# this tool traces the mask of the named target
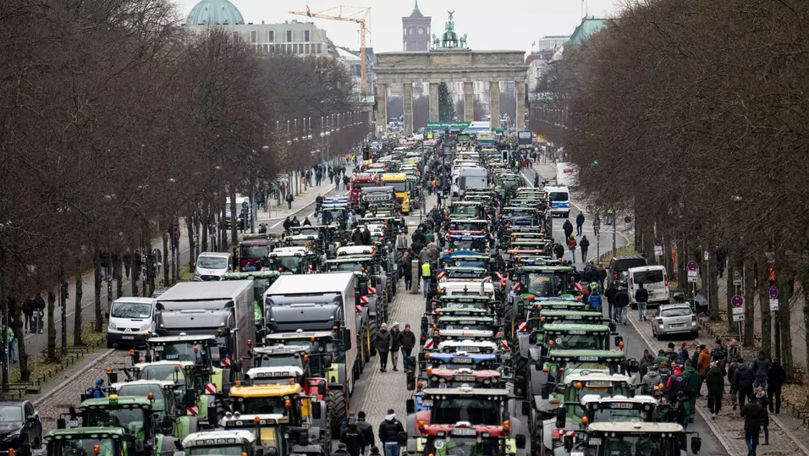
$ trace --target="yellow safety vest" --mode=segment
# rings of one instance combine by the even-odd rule
[[[428,263],[424,263],[421,267],[422,273],[422,277],[430,277],[431,275],[431,271],[430,264]]]

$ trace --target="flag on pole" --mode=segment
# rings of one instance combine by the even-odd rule
[[[308,17],[312,17],[311,10],[310,12],[310,8],[307,4],[306,6],[306,14]]]

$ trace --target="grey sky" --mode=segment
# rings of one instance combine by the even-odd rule
[[[572,32],[581,19],[582,1],[576,0],[419,0],[419,6],[424,16],[432,16],[432,34],[441,35],[447,18],[447,11],[454,10],[455,28],[459,35],[467,34],[469,47],[473,49],[512,49],[529,51],[532,43],[545,35],[566,35]],[[355,49],[359,47],[358,26],[353,23],[298,17],[288,14],[289,10],[305,11],[307,4],[313,13],[342,4],[371,7],[371,44],[377,52],[402,50],[401,16],[410,16],[414,0],[231,0],[240,10],[246,22],[260,23],[264,21],[268,23],[293,19],[312,21],[319,27],[326,30],[329,37],[335,44]],[[588,15],[597,17],[614,16],[619,9],[620,0],[587,0]],[[198,0],[175,0],[179,13],[184,19]]]

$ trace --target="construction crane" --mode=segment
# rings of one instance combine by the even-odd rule
[[[342,21],[354,22],[360,25],[360,48],[361,70],[361,91],[364,96],[367,92],[366,53],[366,35],[369,31],[367,25],[371,9],[370,7],[354,7],[341,5],[316,12],[310,12],[308,5],[306,11],[289,11],[290,14],[314,18]]]

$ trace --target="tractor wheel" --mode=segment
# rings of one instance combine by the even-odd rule
[[[331,435],[340,435],[341,428],[346,417],[345,398],[345,392],[341,389],[329,389],[327,397],[327,404],[329,423],[328,423],[331,431]]]
[[[376,356],[376,351],[374,347],[375,342],[378,334],[378,323],[376,319],[372,319],[369,323],[370,329],[369,327],[370,335],[370,356]]]

